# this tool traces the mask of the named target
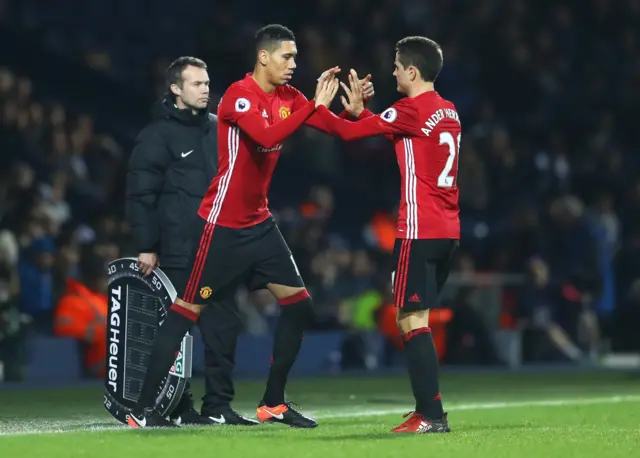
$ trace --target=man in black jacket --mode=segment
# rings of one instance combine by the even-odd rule
[[[148,274],[159,265],[173,283],[182,284],[189,274],[191,266],[187,265],[189,249],[189,225],[194,223],[200,203],[217,171],[217,140],[216,117],[208,112],[209,94],[209,79],[206,65],[202,60],[191,57],[180,57],[170,65],[166,73],[168,94],[155,104],[152,111],[153,120],[139,133],[129,164],[127,179],[127,213],[139,254],[138,261],[143,273]],[[230,408],[234,393],[232,378],[236,341],[241,328],[240,316],[235,303],[219,303],[201,315],[199,322],[205,348],[206,390],[201,415],[194,409],[193,398],[188,388],[171,417],[174,422],[184,424],[231,424],[250,425],[258,423],[241,416]]]

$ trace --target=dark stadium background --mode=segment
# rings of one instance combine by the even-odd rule
[[[369,108],[378,113],[397,99],[393,72],[394,42],[407,35],[426,35],[442,43],[445,64],[436,89],[456,104],[464,127],[459,172],[463,239],[454,274],[442,304],[452,313],[434,326],[444,364],[516,366],[538,363],[597,367],[613,359],[610,354],[640,353],[637,329],[640,318],[640,156],[635,113],[640,103],[640,2],[636,0],[408,0],[404,1],[320,0],[296,5],[286,1],[123,0],[0,0],[0,230],[0,356],[6,381],[49,380],[80,376],[76,344],[51,336],[51,314],[69,276],[76,276],[80,247],[89,244],[108,260],[132,254],[123,214],[124,172],[136,132],[148,121],[150,105],[163,91],[162,70],[178,55],[192,55],[205,59],[209,67],[213,108],[226,87],[252,69],[251,34],[265,23],[280,22],[295,30],[300,60],[292,83],[311,98],[316,76],[333,64],[372,74],[377,93]],[[304,128],[286,143],[271,190],[271,205],[313,295],[320,318],[300,371],[310,373],[362,369],[374,372],[402,366],[402,354],[393,338],[382,337],[389,298],[390,258],[387,233],[398,200],[399,174],[391,145],[381,138],[347,144]],[[268,362],[251,349],[262,348],[274,325],[274,303],[262,295],[249,298],[242,291],[238,297],[247,328],[238,355],[238,374],[262,372]]]

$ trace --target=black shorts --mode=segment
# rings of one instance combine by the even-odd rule
[[[238,229],[216,226],[199,217],[193,229],[189,261],[191,267],[190,272],[181,285],[176,285],[178,297],[188,303],[205,304],[234,295],[239,285],[245,284],[252,290],[265,288],[268,283],[278,284],[295,287],[305,287],[290,250],[272,218],[249,228]]]
[[[438,307],[437,299],[449,275],[453,255],[459,244],[459,240],[449,239],[396,239],[393,254],[394,270],[392,274],[392,286],[395,306],[399,307],[408,312],[429,309]]]

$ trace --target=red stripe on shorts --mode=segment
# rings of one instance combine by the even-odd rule
[[[208,222],[206,222],[200,242],[195,261],[184,294],[183,300],[188,303],[193,303],[196,290],[201,278],[203,269],[207,259],[213,233],[215,226]]]

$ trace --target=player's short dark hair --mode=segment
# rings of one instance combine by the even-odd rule
[[[183,71],[189,66],[193,66],[207,70],[207,64],[202,60],[195,57],[187,56],[182,56],[173,61],[168,67],[165,72],[165,78],[168,89],[173,83],[181,87]]]
[[[417,67],[424,81],[435,82],[443,66],[443,59],[442,50],[439,44],[428,38],[420,36],[410,36],[398,41],[396,45],[396,51],[398,55],[398,59],[404,68],[411,66]]]
[[[263,27],[256,32],[255,39],[256,53],[264,49],[270,52],[272,52],[279,47],[282,41],[295,41],[295,34],[288,28],[279,24],[270,24]]]

